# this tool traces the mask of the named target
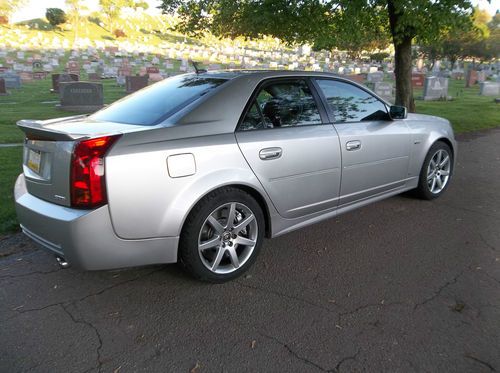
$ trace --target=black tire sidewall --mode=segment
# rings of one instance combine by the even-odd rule
[[[419,192],[420,197],[425,199],[430,200],[437,198],[443,194],[448,188],[452,179],[454,170],[454,159],[453,154],[450,147],[445,143],[441,141],[438,141],[432,145],[427,154],[422,167],[419,177],[418,194]],[[440,149],[445,150],[448,154],[450,158],[450,173],[449,178],[444,188],[438,193],[433,193],[431,192],[427,183],[427,170],[430,162],[435,153]]]
[[[262,244],[265,229],[264,216],[261,207],[251,195],[242,190],[230,187],[226,187],[212,192],[199,201],[189,215],[185,223],[181,234],[179,248],[179,258],[181,263],[187,271],[195,277],[203,281],[218,283],[229,281],[238,277],[248,270],[256,260]],[[206,268],[201,259],[198,252],[198,239],[201,228],[208,216],[216,209],[221,206],[231,202],[235,202],[243,204],[251,210],[255,217],[258,228],[257,243],[249,259],[240,267],[235,271],[228,274],[218,274],[213,272]]]

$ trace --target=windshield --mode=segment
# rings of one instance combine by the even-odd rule
[[[227,79],[215,78],[191,74],[171,77],[124,98],[89,117],[90,120],[115,122],[127,124],[151,126],[158,124],[171,115],[210,91],[227,81]]]

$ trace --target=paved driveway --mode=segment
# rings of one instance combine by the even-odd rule
[[[318,371],[385,371],[484,372],[500,370],[500,129],[460,137],[459,161],[454,180],[446,195],[434,202],[420,201],[407,196],[399,196],[270,241],[266,241],[259,260],[246,276],[224,285],[208,285],[191,280],[174,265],[119,271],[86,273],[71,269],[60,270],[51,255],[37,249],[19,234],[0,240],[0,371],[74,372],[95,371],[115,372],[148,371],[174,372],[253,371],[313,372]]]

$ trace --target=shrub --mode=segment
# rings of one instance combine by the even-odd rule
[[[370,59],[373,61],[381,62],[386,58],[390,56],[390,54],[385,52],[378,52],[380,53],[375,53],[370,55]]]
[[[47,19],[52,26],[57,26],[57,25],[65,23],[67,21],[67,17],[65,13],[62,9],[56,8],[48,8],[45,15]]]

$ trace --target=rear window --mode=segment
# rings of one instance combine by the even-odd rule
[[[89,119],[93,120],[115,122],[128,124],[149,126],[159,124],[168,117],[205,94],[227,81],[227,79],[216,78],[193,75],[179,75],[164,80],[118,101],[106,108],[92,115]]]

